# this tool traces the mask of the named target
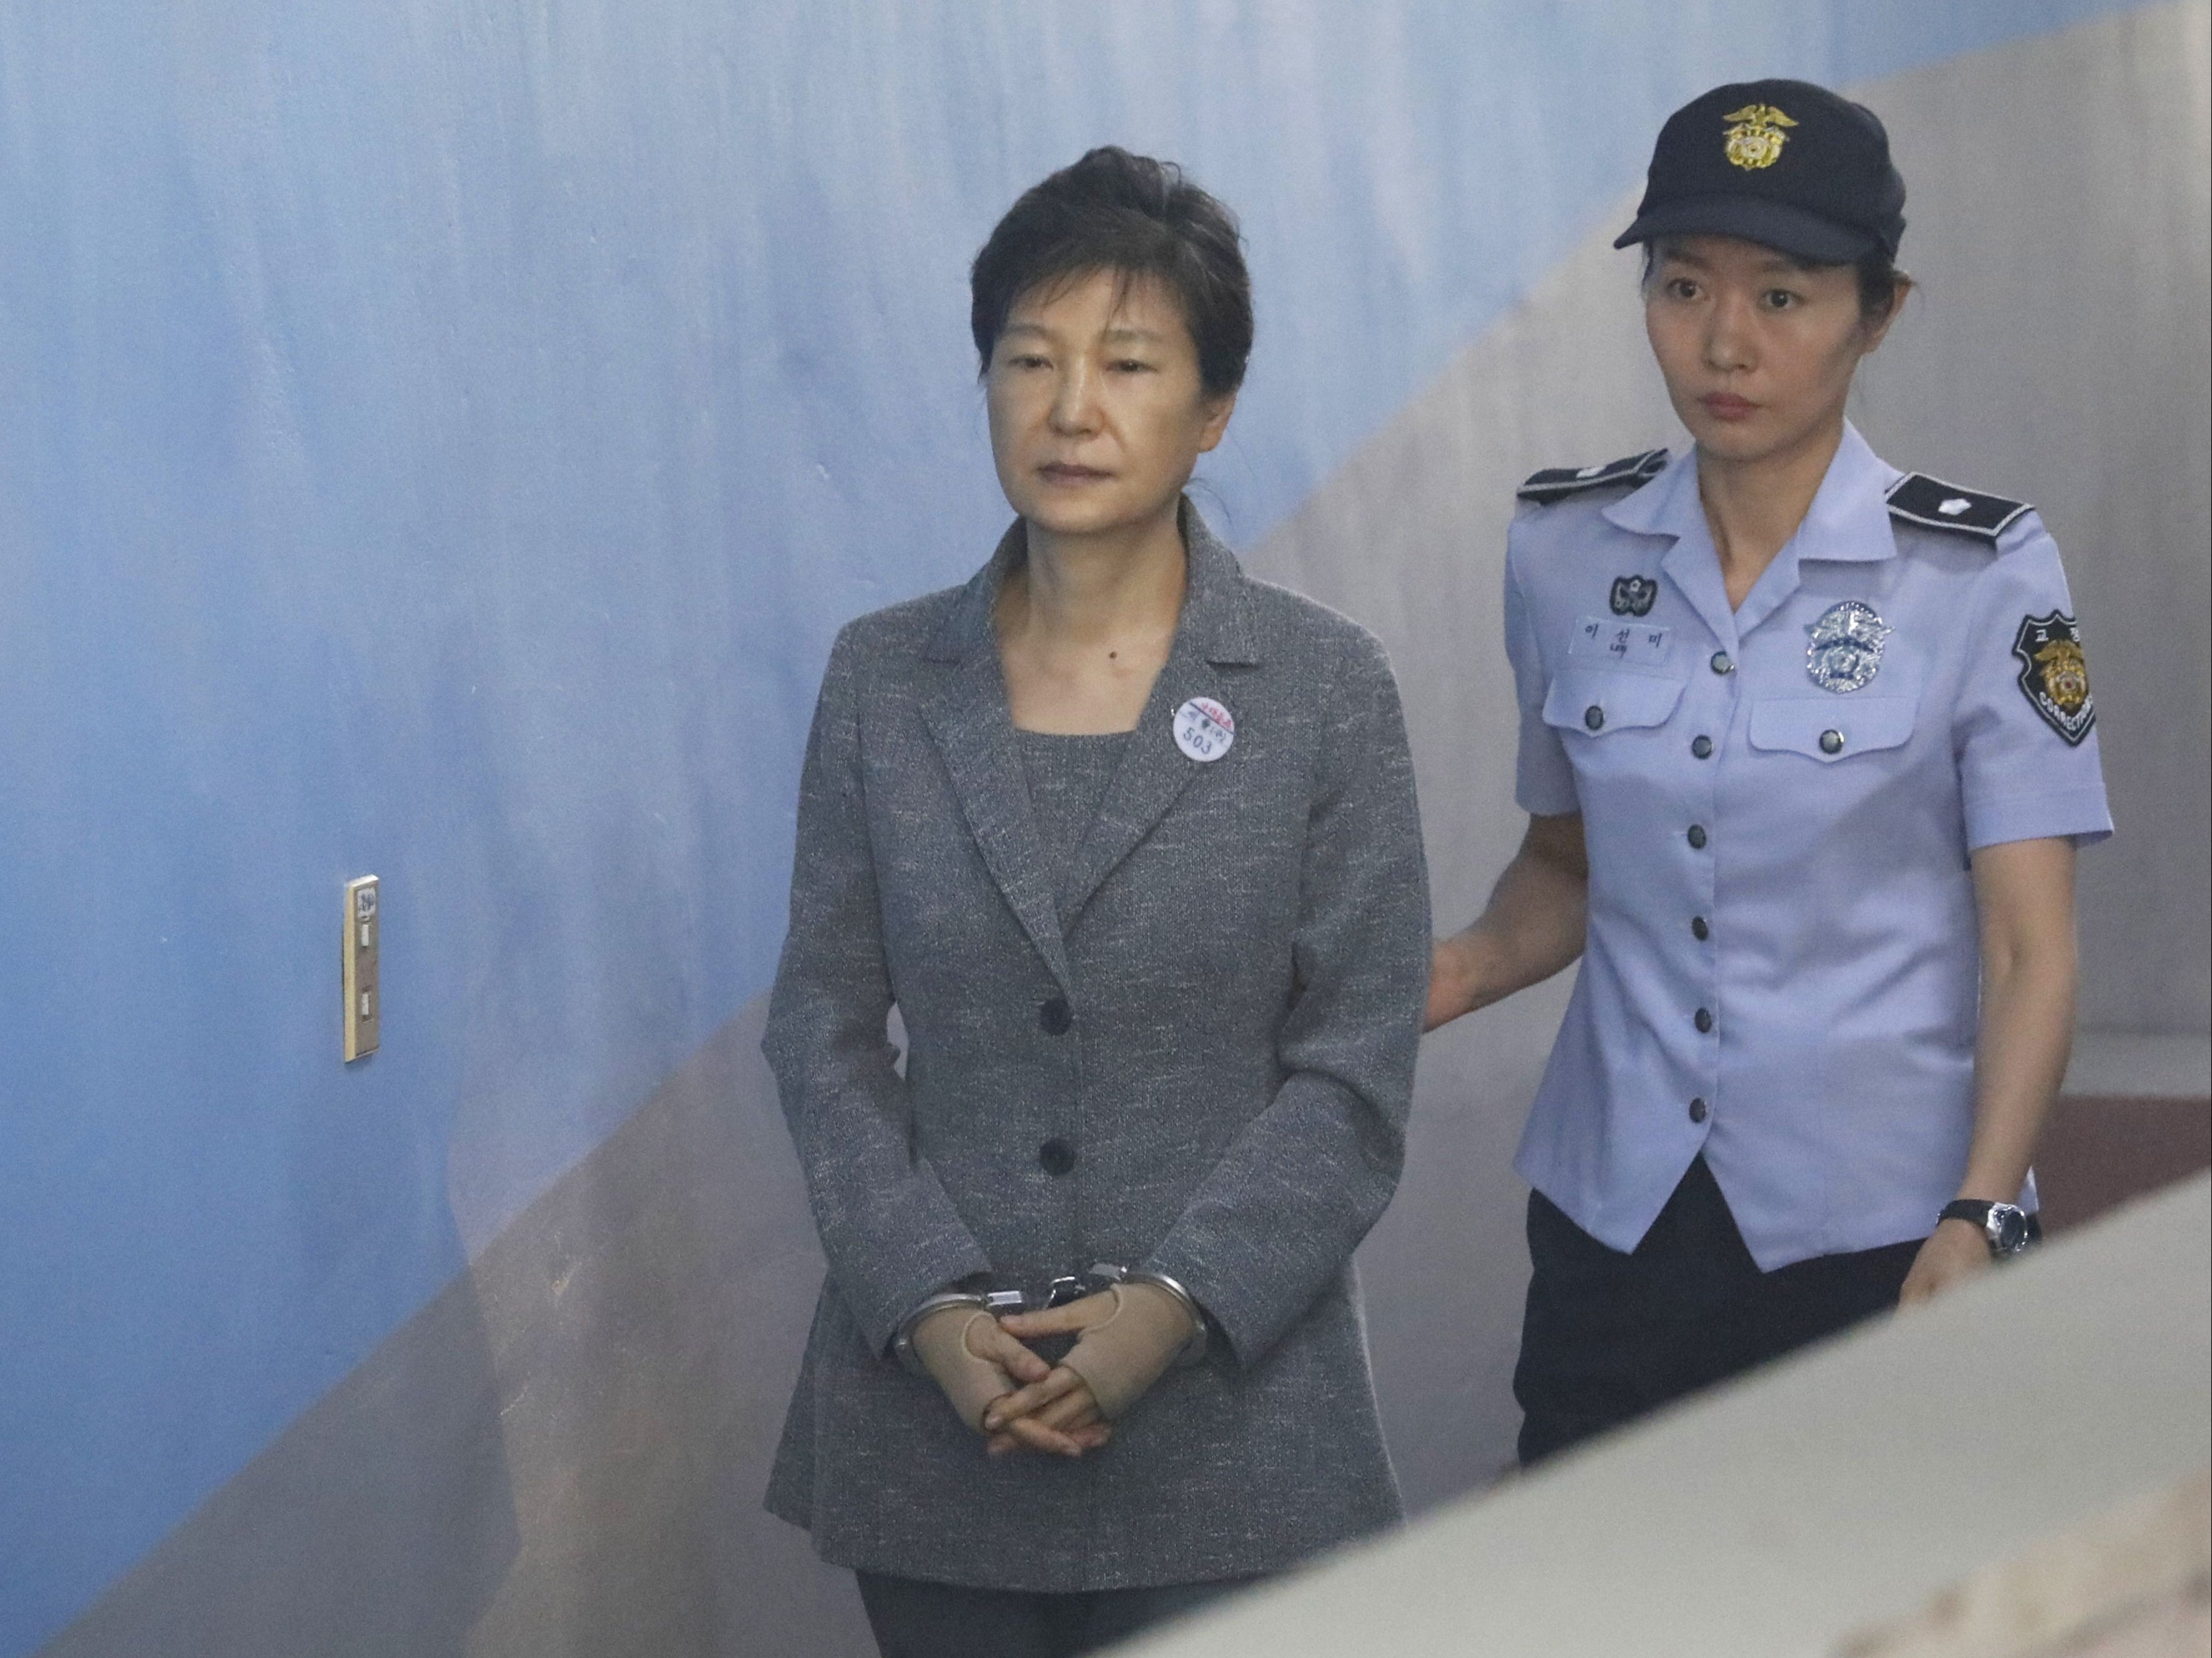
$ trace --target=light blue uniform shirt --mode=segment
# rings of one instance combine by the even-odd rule
[[[1620,1251],[1634,1248],[1701,1150],[1761,1268],[1925,1236],[1962,1179],[1972,1130],[1980,953],[1968,853],[1992,843],[2050,836],[2101,840],[2111,829],[2087,684],[2059,552],[2036,514],[2024,509],[1992,537],[1894,519],[1884,496],[1900,478],[1850,427],[1802,525],[1734,613],[1699,500],[1693,452],[1629,494],[1607,489],[1521,509],[1510,532],[1504,617],[1522,714],[1516,799],[1533,815],[1582,814],[1590,867],[1587,944],[1577,984],[1521,1144],[1516,1168],[1586,1231]]]

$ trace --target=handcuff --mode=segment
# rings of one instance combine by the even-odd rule
[[[913,1346],[912,1336],[924,1319],[948,1307],[969,1307],[996,1317],[1014,1313],[1046,1310],[1122,1284],[1141,1283],[1154,1285],[1173,1297],[1190,1317],[1194,1331],[1170,1363],[1177,1367],[1193,1364],[1203,1357],[1210,1340],[1207,1320],[1194,1297],[1180,1282],[1163,1272],[1103,1262],[1093,1264],[1083,1276],[1060,1275],[1051,1279],[1041,1293],[1013,1289],[942,1291],[924,1298],[901,1322],[890,1345],[893,1355],[908,1372],[927,1374]]]

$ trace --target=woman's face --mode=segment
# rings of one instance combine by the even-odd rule
[[[1216,446],[1230,418],[1235,396],[1209,397],[1202,390],[1195,346],[1174,295],[1156,281],[1101,270],[1035,288],[1018,298],[996,342],[987,374],[987,401],[994,462],[1007,501],[1026,521],[1058,535],[1103,534],[1146,523],[1171,510],[1200,455]]]
[[[1705,452],[1729,461],[1747,462],[1788,452],[1840,422],[1856,364],[1880,343],[1889,319],[1869,323],[1862,316],[1856,272],[1849,266],[1804,266],[1762,245],[1731,237],[1704,235],[1668,240],[1658,247],[1645,295],[1647,332],[1675,410]]]

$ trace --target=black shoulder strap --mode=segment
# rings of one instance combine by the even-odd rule
[[[1540,504],[1549,504],[1574,495],[1601,488],[1643,485],[1665,468],[1669,458],[1668,451],[1662,447],[1592,467],[1547,469],[1533,474],[1517,488],[1517,498]]]
[[[1962,489],[1923,474],[1914,473],[1903,477],[1887,492],[1887,500],[1893,517],[1925,527],[1957,531],[1995,543],[2004,530],[2031,508],[2027,503]]]

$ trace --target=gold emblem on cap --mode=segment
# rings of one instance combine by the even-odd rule
[[[1726,136],[1725,156],[1733,165],[1746,170],[1763,169],[1773,164],[1780,155],[1787,137],[1784,130],[1799,125],[1777,106],[1753,103],[1721,118],[1730,125]]]

